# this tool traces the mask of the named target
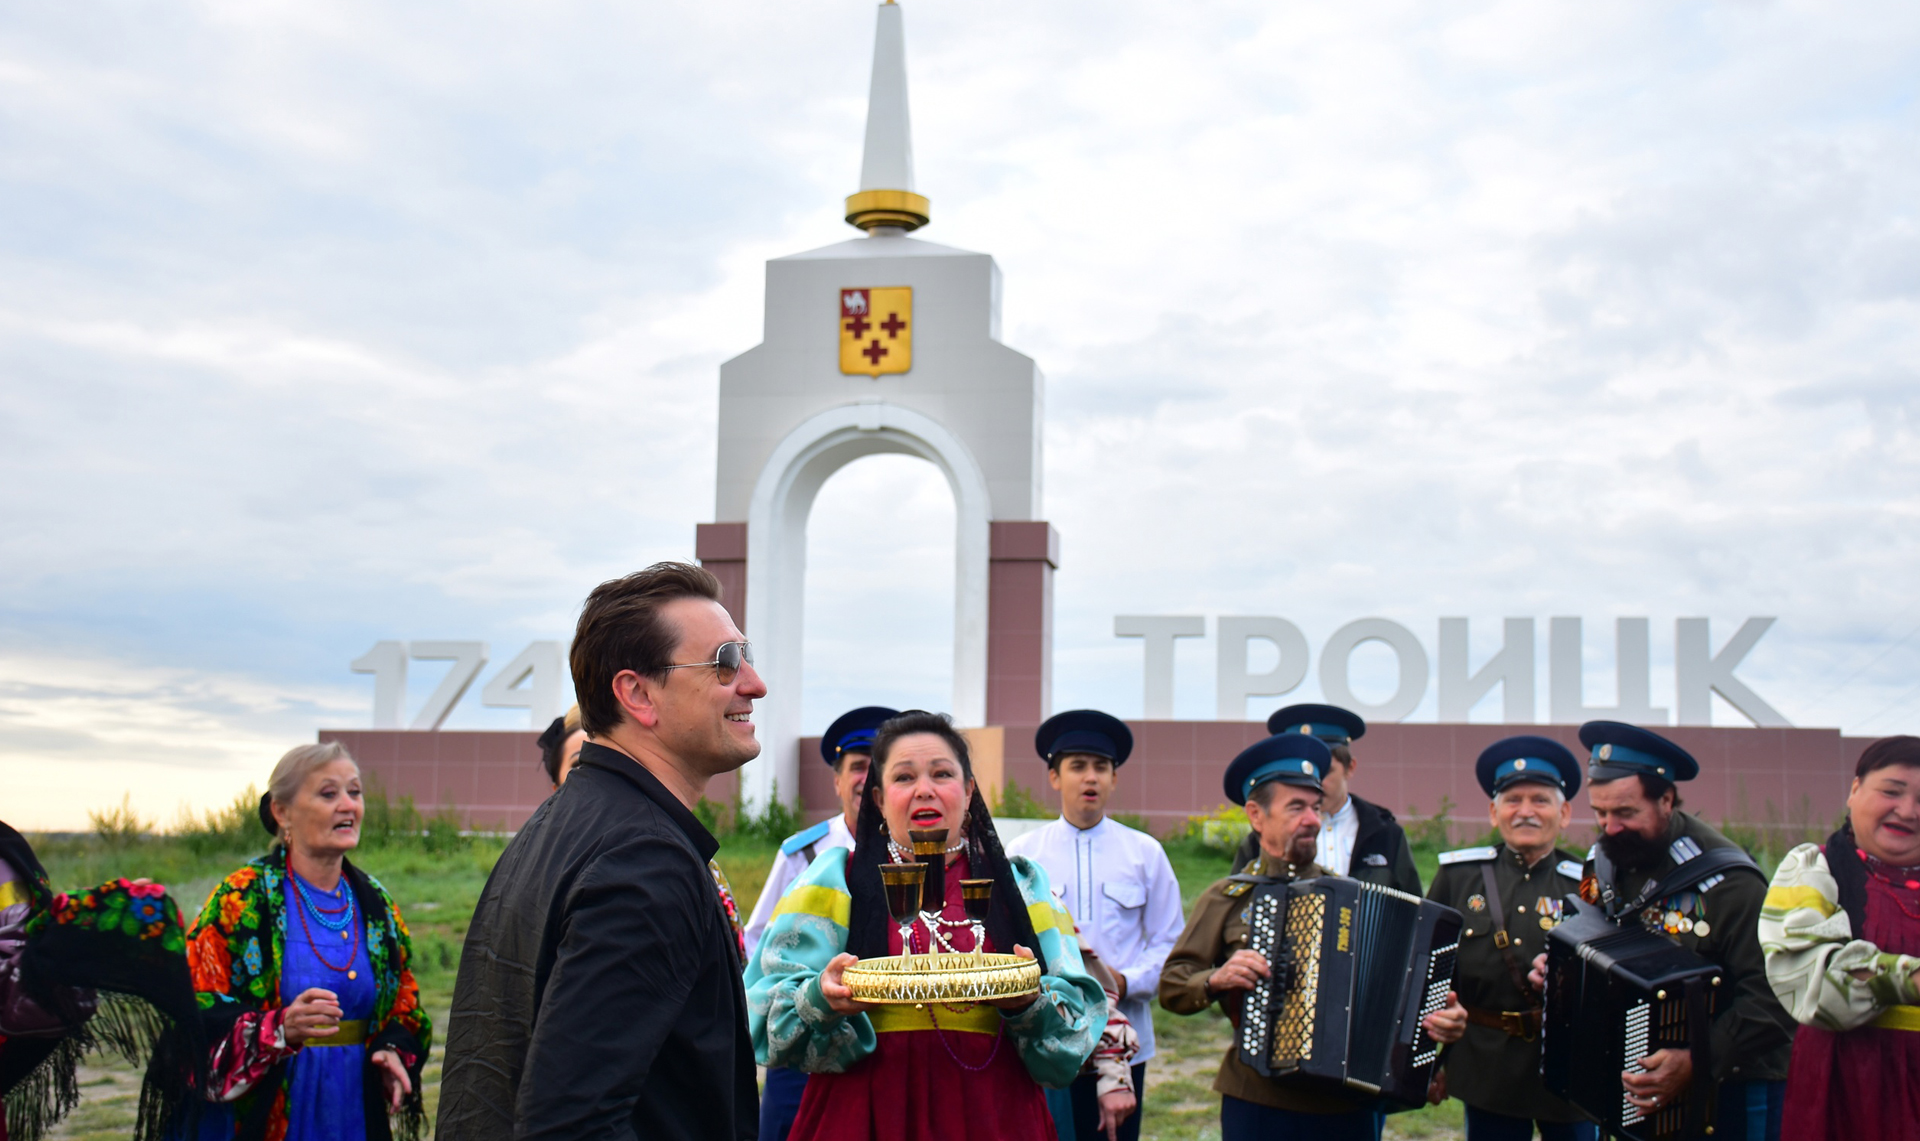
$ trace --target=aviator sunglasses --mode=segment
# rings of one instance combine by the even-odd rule
[[[750,642],[744,641],[728,641],[717,647],[714,659],[709,661],[668,665],[660,668],[664,671],[703,666],[714,667],[719,685],[731,684],[743,663],[752,665],[754,661]]]

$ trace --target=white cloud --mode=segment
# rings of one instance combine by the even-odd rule
[[[1651,614],[1661,656],[1675,615],[1782,616],[1742,674],[1795,721],[1876,733],[1919,726],[1915,519],[1920,166],[1912,146],[1920,16],[1902,5],[1408,5],[909,4],[908,38],[921,186],[934,200],[934,240],[995,253],[1006,273],[1006,337],[1048,372],[1047,512],[1062,532],[1056,701],[1138,708],[1138,644],[1111,638],[1112,613],[1286,613],[1318,644],[1347,618],[1386,613],[1430,639],[1438,615],[1515,616]],[[0,16],[0,612],[10,662],[152,679],[129,691],[70,683],[131,710],[106,739],[100,707],[41,690],[11,691],[0,775],[43,774],[62,749],[129,750],[160,774],[203,732],[210,756],[238,757],[360,711],[367,685],[343,667],[377,637],[487,637],[502,659],[531,637],[563,635],[588,585],[658,557],[685,556],[711,505],[717,363],[757,341],[763,259],[834,241],[857,167],[871,16],[816,0],[781,4],[313,5],[207,2],[126,11],[108,28],[79,8],[17,7]],[[826,489],[815,539],[809,726],[881,679],[936,693],[951,653],[938,486],[862,465]],[[856,541],[865,502],[905,542],[890,582]],[[1182,646],[1180,712],[1208,716],[1206,649]],[[863,624],[883,626],[906,663],[873,674]],[[213,718],[192,679],[263,704]],[[860,610],[883,590],[884,622]]]

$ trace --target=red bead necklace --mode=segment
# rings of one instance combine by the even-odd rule
[[[1888,893],[1897,908],[1910,919],[1920,921],[1920,911],[1910,909],[1900,893],[1900,888],[1912,892],[1920,892],[1920,868],[1894,868],[1900,874],[1898,879],[1883,869],[1891,867],[1862,850],[1856,849],[1871,877],[1888,887]]]

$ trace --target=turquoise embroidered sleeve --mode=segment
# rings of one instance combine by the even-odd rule
[[[1005,1016],[1004,1024],[1030,1074],[1042,1085],[1061,1089],[1071,1084],[1097,1045],[1107,1017],[1105,992],[1086,971],[1073,933],[1074,921],[1054,904],[1046,872],[1024,856],[1011,857],[1014,875],[1028,908],[1049,973],[1042,977],[1040,996],[1026,1011]]]
[[[784,1066],[808,1072],[841,1072],[873,1053],[878,1040],[869,1019],[863,1015],[843,1016],[831,1010],[820,991],[819,976],[829,962],[846,949],[850,900],[845,881],[847,850],[835,848],[821,854],[788,888],[761,938],[745,975],[749,1025],[757,1061],[764,1065]]]

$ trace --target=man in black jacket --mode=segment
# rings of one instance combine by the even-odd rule
[[[756,1135],[758,1108],[754,1055],[745,1017],[741,951],[707,867],[719,844],[691,812],[711,777],[738,768],[760,752],[751,720],[753,700],[766,694],[744,639],[718,601],[720,585],[706,570],[685,564],[662,563],[594,589],[582,611],[570,656],[587,742],[567,782],[535,812],[499,859],[479,902],[464,946],[452,1008],[436,1132],[445,1141],[552,1138],[747,1139]]]
[[[1334,761],[1322,781],[1325,793],[1317,863],[1329,872],[1397,889],[1418,896],[1423,891],[1405,833],[1389,810],[1350,794],[1348,786],[1356,766],[1350,744],[1365,734],[1367,725],[1357,714],[1331,705],[1299,704],[1278,710],[1266,721],[1270,734],[1300,733],[1316,737],[1329,746]],[[1236,873],[1260,851],[1258,835],[1249,835],[1237,851],[1233,868]]]

